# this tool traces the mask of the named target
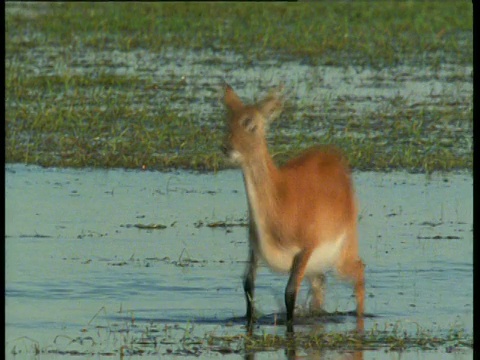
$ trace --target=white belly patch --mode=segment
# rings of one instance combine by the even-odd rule
[[[340,254],[345,241],[345,234],[343,234],[334,241],[329,242],[321,245],[315,249],[310,258],[308,262],[305,275],[309,275],[323,273],[334,266]]]
[[[321,245],[314,250],[308,262],[305,275],[311,275],[321,273],[323,273],[333,267],[339,256],[345,240],[345,234],[343,234],[335,240]],[[260,256],[272,270],[279,272],[288,273],[291,268],[294,256],[301,250],[297,247],[285,248],[280,248],[274,245],[269,240],[262,238],[259,245]]]

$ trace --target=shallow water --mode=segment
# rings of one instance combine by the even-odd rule
[[[212,228],[205,225],[217,221],[244,223],[246,218],[246,202],[241,173],[237,170],[201,174],[181,171],[164,173],[147,171],[50,169],[18,165],[6,165],[6,235],[5,240],[6,262],[5,294],[6,304],[6,355],[12,357],[12,350],[27,358],[36,348],[55,350],[55,357],[68,356],[77,350],[91,352],[97,357],[119,348],[119,343],[147,330],[162,332],[162,339],[178,339],[189,335],[243,333],[245,304],[241,280],[247,254],[246,227]],[[444,334],[454,329],[473,334],[473,181],[470,173],[426,176],[419,174],[357,172],[354,177],[360,204],[360,252],[366,264],[366,329],[397,329],[416,332],[418,326],[425,331]],[[284,318],[283,294],[287,279],[262,267],[258,273],[256,300],[257,310],[264,314],[256,331],[284,333],[283,326],[274,326]],[[326,311],[340,311],[338,316],[316,319],[324,331],[355,329],[355,317],[345,313],[356,308],[351,287],[328,275]],[[364,351],[364,359],[395,359],[472,358],[472,351],[467,349],[450,354],[442,349],[434,351],[409,351],[401,353]],[[180,346],[173,340],[171,344],[158,345],[160,354],[174,356]],[[256,353],[258,359],[285,358],[284,352],[279,351]],[[164,224],[166,229],[144,230],[134,224]],[[309,289],[304,285],[299,296],[299,305],[306,306]],[[309,331],[316,326],[300,319],[296,331]],[[344,354],[331,351],[322,354],[322,358],[338,358]],[[206,359],[213,354],[197,354]]]

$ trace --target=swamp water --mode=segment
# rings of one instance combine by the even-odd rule
[[[83,354],[93,358],[150,355],[154,358],[214,357],[243,358],[244,353],[205,347],[206,335],[236,335],[244,333],[245,303],[241,279],[247,256],[246,207],[242,177],[239,169],[211,173],[57,169],[15,164],[6,166],[5,264],[6,358],[60,358]],[[360,253],[366,265],[366,310],[365,329],[395,330],[415,333],[420,330],[440,335],[455,331],[473,335],[473,180],[470,173],[435,174],[428,178],[424,174],[355,172],[354,178],[360,205]],[[261,317],[255,333],[284,334],[284,315],[283,293],[288,278],[260,267],[257,279],[256,305]],[[300,319],[295,332],[354,330],[356,318],[348,313],[355,308],[352,287],[328,274],[325,310],[339,314],[310,321]],[[444,346],[433,350],[408,349],[403,352],[363,351],[363,359],[468,359],[473,357],[471,347],[450,349]],[[303,348],[300,354],[307,358],[337,359],[350,358],[354,355],[335,350],[317,354]],[[285,351],[277,350],[252,353],[249,358],[266,359],[284,359]],[[306,307],[309,289],[303,284],[297,303]],[[149,224],[165,225],[157,228],[140,228]],[[128,353],[134,347],[143,351]]]

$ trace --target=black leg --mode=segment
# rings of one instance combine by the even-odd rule
[[[286,323],[287,327],[287,333],[293,333],[293,318],[296,299],[297,293],[304,275],[306,266],[311,253],[311,251],[301,251],[295,256],[293,261],[292,266],[290,273],[290,277],[285,291],[285,301],[287,313],[287,319]]]
[[[286,313],[287,319],[286,318],[287,332],[289,333],[293,333],[293,315],[295,306],[296,298],[296,289],[297,285],[296,282],[296,278],[292,270],[285,292],[285,300],[287,315]]]
[[[253,249],[250,248],[249,253],[249,258],[244,278],[244,284],[243,282],[247,306],[246,316],[247,318],[247,330],[249,334],[252,332],[254,320],[254,301],[255,279],[256,275],[257,259]]]

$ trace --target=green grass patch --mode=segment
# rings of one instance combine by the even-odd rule
[[[385,2],[378,4],[365,2],[355,3],[342,2],[284,3],[271,4],[263,3],[77,3],[55,4],[41,15],[26,22],[19,11],[6,17],[6,53],[21,53],[24,48],[39,46],[89,46],[101,50],[107,48],[127,51],[138,48],[143,48],[158,52],[169,46],[196,49],[212,48],[218,50],[229,50],[260,58],[270,57],[272,53],[296,57],[308,56],[315,62],[342,63],[345,53],[354,54],[357,62],[390,64],[404,60],[409,57],[421,58],[426,53],[440,52],[444,56],[448,56],[460,63],[472,63],[472,6],[467,2],[450,1],[440,2]],[[39,7],[42,11],[47,5],[34,5],[29,7]]]
[[[217,91],[222,79],[213,76],[210,83],[200,84],[209,75],[186,72],[186,77],[174,70],[151,68],[151,64],[174,54],[173,62],[182,63],[184,54],[207,50],[213,54],[197,60],[214,70],[219,67],[227,72],[273,59],[280,64],[286,59],[301,61],[314,67],[318,64],[342,66],[359,65],[378,69],[400,64],[414,64],[424,66],[432,72],[431,78],[448,83],[472,81],[463,70],[439,76],[442,64],[469,66],[472,62],[472,6],[467,2],[434,2],[335,3],[331,2],[266,4],[260,3],[6,3],[5,108],[5,138],[6,162],[17,162],[47,166],[144,168],[161,170],[176,168],[219,170],[230,166],[219,150],[223,137],[223,114]],[[473,114],[471,97],[449,100],[449,94],[414,106],[401,96],[387,101],[384,106],[363,112],[354,112],[350,104],[363,101],[353,93],[350,99],[331,98],[316,102],[290,102],[269,136],[272,152],[280,164],[309,146],[319,144],[336,144],[344,150],[354,168],[365,170],[403,169],[426,172],[438,170],[471,169],[473,164],[472,143]],[[231,52],[243,57],[225,66],[218,55]],[[307,89],[322,85],[322,74],[305,79]],[[381,82],[386,79],[374,75],[371,80]],[[259,93],[265,89],[260,82]]]

